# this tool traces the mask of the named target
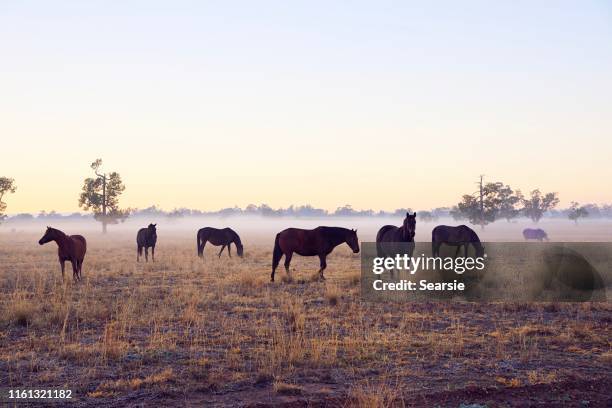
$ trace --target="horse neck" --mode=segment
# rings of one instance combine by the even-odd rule
[[[67,242],[67,238],[68,238],[66,234],[59,230],[53,230],[53,238],[52,240],[56,242],[59,245],[57,246],[61,246]]]
[[[481,242],[477,234],[473,231],[470,232],[470,241],[475,244],[473,245],[477,245],[481,246]]]
[[[343,228],[336,228],[338,229],[333,229],[330,238],[330,242],[334,247],[339,245],[343,243],[347,243],[348,239],[348,230]]]
[[[401,225],[403,226],[399,228],[402,239],[404,239],[408,242],[412,241],[408,230],[405,226],[406,225]]]

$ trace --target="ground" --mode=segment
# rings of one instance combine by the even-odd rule
[[[204,260],[196,257],[195,238],[161,236],[155,263],[137,263],[134,237],[124,234],[90,234],[82,282],[73,284],[70,271],[62,283],[54,242],[39,248],[36,234],[3,232],[0,237],[0,387],[72,389],[77,400],[68,406],[148,406],[152,405],[283,406],[580,406],[584,407],[611,406],[608,384],[612,383],[611,310],[610,303],[368,303],[360,298],[359,258],[346,247],[340,247],[329,257],[326,282],[316,280],[318,259],[293,257],[292,279],[287,279],[281,264],[276,282],[270,284],[271,241],[263,238],[245,241],[245,258],[216,257],[217,250],[207,248]]]

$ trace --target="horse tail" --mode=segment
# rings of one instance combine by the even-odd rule
[[[439,227],[435,227],[432,231],[432,236],[431,240],[432,248],[432,256],[436,257],[436,236],[437,228]]]
[[[196,238],[197,249],[197,253],[199,257],[202,257],[203,255],[202,241],[200,231],[198,231]]]
[[[283,254],[279,241],[280,239],[280,233],[276,235],[275,240],[273,252],[272,267],[272,282],[274,279],[274,273],[278,265]]]
[[[384,227],[378,231],[376,238],[376,247],[377,255],[378,257],[382,257],[384,256],[384,252],[382,246],[382,241],[384,233],[383,232]]]

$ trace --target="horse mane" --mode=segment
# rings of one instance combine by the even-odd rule
[[[241,240],[239,236],[234,230],[230,229],[231,232],[233,236],[235,244],[237,244],[242,245]]]
[[[47,228],[55,233],[59,234],[61,236],[65,237],[68,235],[66,234],[62,231],[58,229],[51,227],[49,227]]]
[[[319,228],[325,231],[327,235],[335,241],[341,242],[345,241],[348,234],[351,230],[346,228],[340,227],[321,226],[317,228]]]
[[[481,243],[480,239],[476,233],[471,228],[470,230],[470,235],[472,242],[474,242]]]

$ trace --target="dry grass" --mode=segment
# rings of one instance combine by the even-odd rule
[[[131,395],[137,400],[148,393],[175,401],[194,398],[196,403],[234,404],[233,394],[242,402],[266,401],[270,398],[307,401],[328,400],[351,406],[401,406],[408,403],[406,397],[422,391],[426,385],[429,392],[447,392],[449,387],[465,386],[518,388],[528,385],[547,385],[573,378],[610,381],[610,307],[607,303],[557,304],[381,303],[368,303],[359,298],[359,258],[340,246],[329,258],[325,281],[318,280],[318,259],[294,257],[290,278],[280,266],[276,283],[269,282],[271,256],[268,240],[249,244],[245,258],[217,258],[209,248],[203,260],[196,257],[192,240],[165,239],[156,252],[157,263],[135,263],[132,237],[90,237],[83,283],[62,282],[53,246],[39,248],[33,235],[9,242],[0,235],[0,373],[0,386],[51,386],[70,383],[76,394],[100,404]]]
[[[284,395],[301,395],[303,390],[300,386],[277,381],[273,383],[273,389],[277,394]]]

